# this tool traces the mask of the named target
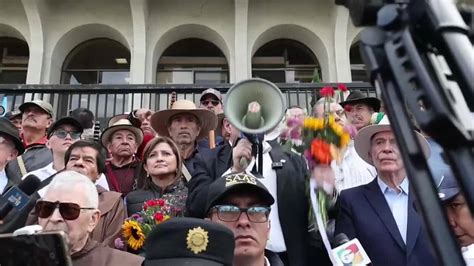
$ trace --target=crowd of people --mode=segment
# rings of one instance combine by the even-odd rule
[[[201,94],[199,107],[189,100],[176,100],[169,109],[156,111],[143,108],[111,118],[98,140],[93,137],[94,115],[90,110],[79,108],[70,112],[70,116],[56,118],[51,104],[41,100],[26,102],[0,119],[0,193],[33,174],[41,180],[41,186],[33,196],[37,199],[35,206],[18,226],[38,224],[46,231],[62,230],[67,234],[69,251],[73,265],[202,265],[292,265],[332,265],[319,231],[315,229],[315,189],[330,181],[334,188],[333,195],[335,202],[329,217],[335,228],[329,235],[346,234],[349,239],[358,238],[374,265],[437,265],[437,260],[420,216],[403,161],[388,119],[381,111],[381,101],[355,90],[342,102],[328,102],[324,98],[316,102],[310,115],[316,117],[333,116],[341,126],[352,124],[357,130],[339,162],[332,162],[329,166],[319,165],[309,169],[303,155],[283,148],[279,135],[280,126],[264,135],[261,166],[255,158],[251,142],[243,137],[240,131],[225,118],[222,94],[214,89],[207,89]],[[439,194],[467,263],[474,263],[474,219],[452,174],[437,160],[432,163],[434,178],[440,181]],[[165,197],[172,210],[171,219],[156,226],[146,239],[144,248],[139,253],[117,245],[116,240],[123,235],[123,223],[127,218],[141,211],[145,202]],[[291,106],[286,111],[284,119],[306,117],[306,110],[298,106]],[[417,131],[417,136],[427,158],[434,143]],[[241,164],[242,158],[247,158],[248,165]],[[262,170],[260,175],[255,171],[257,167]]]

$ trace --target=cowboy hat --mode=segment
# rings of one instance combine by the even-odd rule
[[[7,118],[1,117],[0,118],[0,137],[1,135],[5,135],[7,136],[11,139],[15,146],[18,152],[18,155],[21,155],[24,151],[25,150],[22,142],[20,139],[18,130]]]
[[[385,115],[379,123],[367,126],[360,130],[356,136],[354,140],[354,146],[356,151],[361,158],[370,165],[374,165],[369,154],[371,143],[372,137],[376,134],[380,132],[388,131],[392,131],[387,115]],[[430,154],[430,148],[428,143],[426,139],[419,133],[415,131],[417,137],[426,158],[429,158]]]
[[[363,93],[359,91],[356,90],[351,92],[345,101],[339,103],[343,107],[345,107],[345,105],[351,105],[359,103],[363,103],[366,104],[372,108],[377,113],[380,109],[381,105],[381,101],[378,99],[374,97],[368,97]]]
[[[136,138],[137,146],[140,146],[143,141],[143,133],[141,129],[134,126],[131,123],[128,119],[119,119],[112,125],[105,129],[101,136],[101,142],[104,147],[106,147],[109,142],[111,137],[116,131],[121,130],[128,130],[132,132],[135,136]]]
[[[172,105],[171,109],[168,109],[157,112],[151,116],[150,121],[151,127],[157,132],[159,136],[165,136],[170,137],[168,127],[171,121],[170,121],[173,116],[178,114],[187,113],[196,116],[200,122],[201,129],[197,139],[200,139],[208,136],[208,131],[216,129],[217,123],[217,117],[213,112],[206,109],[198,109],[195,104],[191,101],[187,100],[178,100]]]

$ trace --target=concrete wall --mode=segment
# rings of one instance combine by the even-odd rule
[[[102,37],[113,39],[121,43],[131,51],[130,83],[136,84],[155,83],[157,63],[164,50],[175,42],[187,38],[200,38],[213,43],[220,48],[228,61],[230,73],[230,81],[234,82],[251,77],[251,58],[256,51],[267,42],[280,38],[294,39],[304,44],[316,55],[322,70],[322,78],[324,82],[351,82],[349,55],[349,49],[361,30],[352,26],[346,9],[334,5],[332,0],[137,0],[0,0],[0,36],[16,37],[26,41],[30,48],[30,55],[27,84],[56,84],[60,82],[61,72],[64,60],[71,50],[82,42],[92,39]]]

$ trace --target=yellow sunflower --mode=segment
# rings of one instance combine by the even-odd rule
[[[141,248],[144,244],[145,240],[145,236],[142,231],[141,227],[139,226],[138,222],[131,220],[129,220],[124,222],[122,226],[123,231],[123,235],[126,239],[128,244],[132,249],[137,250]]]

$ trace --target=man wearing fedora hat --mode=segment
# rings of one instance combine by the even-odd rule
[[[381,105],[381,101],[374,97],[368,97],[361,92],[356,90],[351,92],[345,101],[341,102],[340,105],[345,109],[347,118],[348,118],[349,122],[357,128],[357,130],[361,130],[365,126],[369,125],[372,113],[379,112]]]
[[[101,142],[107,149],[112,157],[106,164],[106,174],[108,185],[111,191],[121,192],[125,196],[136,187],[139,179],[143,172],[141,162],[136,154],[139,147],[143,141],[143,133],[141,129],[134,126],[127,118],[118,118],[114,123],[104,130],[101,136]]]
[[[24,152],[23,144],[20,139],[18,129],[6,118],[0,116],[0,195],[8,185],[9,180],[6,174],[5,169],[7,162],[13,159]]]
[[[339,216],[336,222],[336,234],[344,233],[350,238],[358,238],[374,265],[436,265],[429,240],[423,228],[421,218],[414,208],[414,195],[410,190],[409,181],[394,134],[392,130],[386,115],[378,124],[365,127],[358,134],[355,139],[355,149],[362,159],[376,168],[377,176],[373,181],[367,184],[342,191],[340,195],[340,207]],[[425,138],[421,134],[416,133],[420,144],[427,158],[429,156],[429,146]]]
[[[177,100],[170,109],[160,111],[155,113],[151,118],[151,125],[158,135],[170,137],[177,145],[184,160],[183,173],[186,179],[189,181],[194,170],[194,161],[201,149],[205,149],[205,148],[197,145],[197,141],[208,136],[209,131],[215,129],[217,125],[217,116],[211,111],[204,109],[198,109],[193,102],[186,100]]]
[[[47,131],[53,122],[53,107],[47,102],[40,100],[35,100],[23,103],[19,108],[22,114],[22,132],[20,136],[26,151],[20,156],[10,161],[6,167],[6,171],[11,183],[16,184],[21,181],[21,177],[31,171],[44,167],[53,161],[53,157],[51,151],[46,147],[47,137]]]

